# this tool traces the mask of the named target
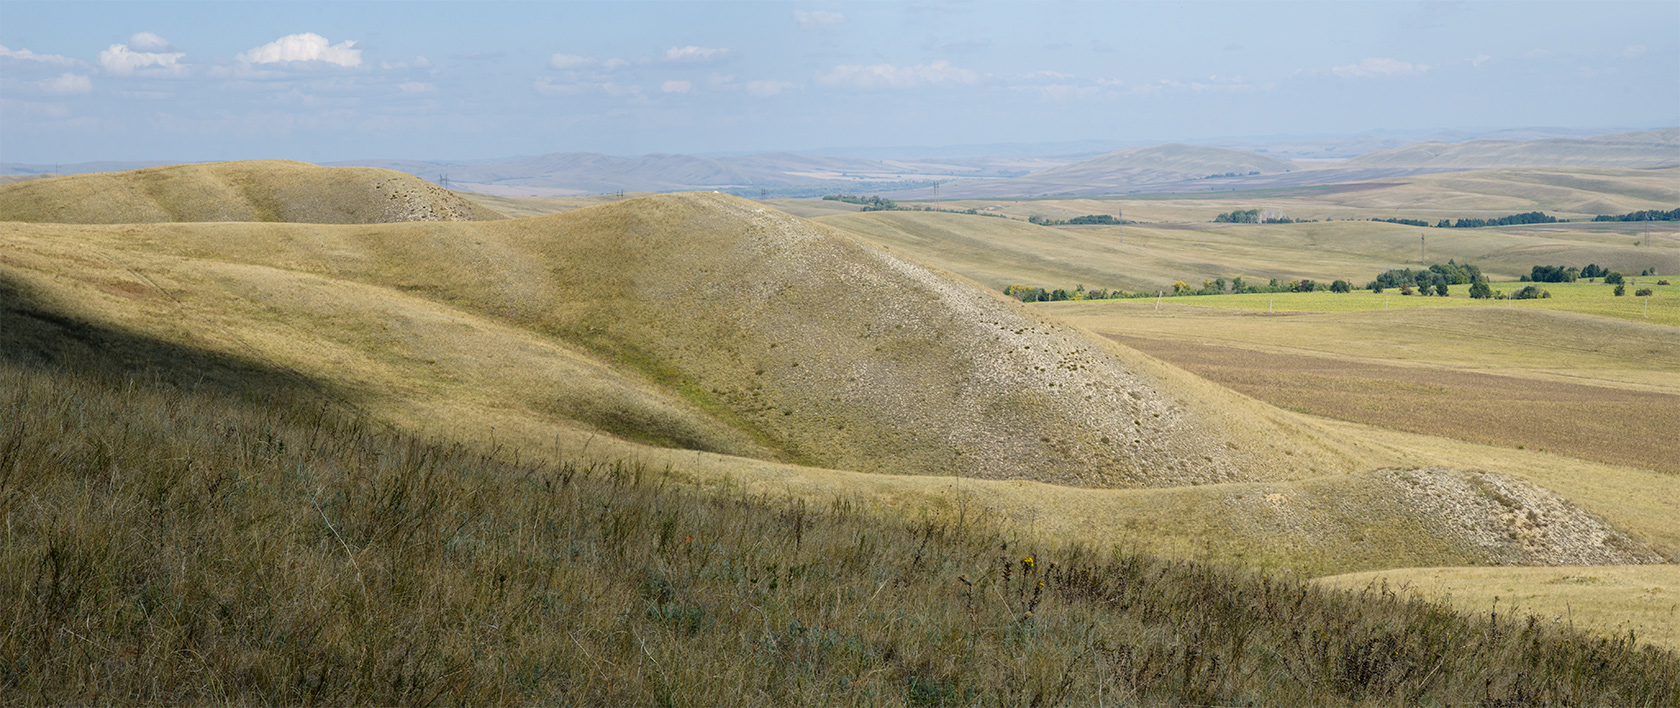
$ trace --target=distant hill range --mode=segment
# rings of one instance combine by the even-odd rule
[[[1426,173],[1478,169],[1552,167],[1638,168],[1680,164],[1680,127],[1591,137],[1557,136],[1563,128],[1439,134],[1448,140],[1407,144],[1405,136],[1355,136],[1333,139],[1230,142],[1224,147],[1178,144],[1132,147],[1101,153],[1047,155],[1051,147],[1082,151],[1105,144],[1093,141],[1047,144],[1036,150],[1020,144],[999,144],[995,156],[971,156],[986,145],[947,150],[900,148],[896,159],[889,148],[825,149],[824,154],[768,153],[745,155],[701,156],[658,153],[626,158],[595,153],[563,153],[466,163],[390,159],[337,162],[334,166],[373,167],[405,172],[454,189],[500,196],[568,196],[622,192],[720,191],[742,196],[805,197],[835,193],[888,194],[901,199],[1069,196],[1211,192],[1304,186],[1402,177]],[[151,163],[103,163],[68,165],[0,164],[0,175],[101,172],[146,167]],[[1551,136],[1537,139],[1456,140],[1474,135]],[[1318,159],[1314,156],[1340,156],[1362,152],[1352,159]]]
[[[1458,143],[1428,142],[1365,154],[1347,161],[1348,166],[1379,168],[1407,167],[1412,168],[1479,169],[1533,167],[1608,167],[1631,168],[1663,167],[1680,165],[1680,126],[1658,130],[1624,133],[1591,138],[1553,138],[1525,141],[1499,140],[1477,140]]]

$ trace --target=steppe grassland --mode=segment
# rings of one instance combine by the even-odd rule
[[[377,418],[429,434],[534,454],[557,448],[583,448],[608,457],[631,456],[684,470],[702,485],[723,484],[779,495],[817,499],[855,494],[900,513],[957,514],[965,504],[987,509],[1049,538],[1081,539],[1174,554],[1322,573],[1407,564],[1467,564],[1493,561],[1484,550],[1460,544],[1439,520],[1377,503],[1367,481],[1356,476],[1267,485],[1214,485],[1170,490],[1101,492],[1033,483],[840,472],[702,452],[650,448],[592,434],[540,398],[579,385],[563,376],[552,380],[529,372],[582,372],[578,378],[601,377],[599,394],[614,411],[683,423],[702,447],[707,434],[750,456],[753,442],[670,391],[565,347],[440,301],[414,297],[427,288],[462,287],[449,280],[455,268],[428,275],[408,269],[437,267],[447,261],[356,250],[347,234],[396,228],[406,248],[437,238],[467,249],[466,262],[497,257],[491,238],[468,249],[459,227],[432,225],[393,227],[297,227],[249,225],[230,235],[226,225],[150,227],[20,227],[5,256],[13,274],[61,296],[57,304],[75,314],[234,354],[260,356],[350,393],[351,402]],[[1365,446],[1360,435],[1340,433],[1322,439],[1347,441],[1345,452],[1367,469],[1397,456]],[[1232,505],[1253,504],[1271,493],[1293,500],[1269,519],[1231,513]],[[1193,378],[1187,396],[1223,401],[1235,411],[1255,404]],[[1660,539],[1638,518],[1624,519],[1614,511],[1600,514],[1642,539]],[[372,270],[390,280],[384,288],[346,281],[345,274]],[[1420,544],[1402,529],[1435,528],[1438,540]],[[277,263],[268,267],[227,262],[246,258]],[[1311,477],[1311,461],[1302,461],[1295,475]],[[529,287],[541,278],[510,278]]]
[[[1243,278],[1257,284],[1306,278],[1325,283],[1342,278],[1361,286],[1388,268],[1419,267],[1419,234],[1426,235],[1429,262],[1475,263],[1493,278],[1515,281],[1535,265],[1598,265],[1628,274],[1653,268],[1660,273],[1680,273],[1680,241],[1671,222],[1654,228],[1650,246],[1637,245],[1636,224],[1566,224],[1557,229],[1521,228],[1435,229],[1362,221],[1259,225],[1194,223],[1109,227],[1044,227],[1017,221],[971,215],[924,212],[867,212],[823,217],[816,220],[998,289],[1014,284],[1072,290],[1076,285],[1139,292],[1171,291],[1173,282],[1182,281],[1199,288],[1203,280]]]
[[[1620,214],[1649,209],[1672,209],[1680,200],[1680,168],[1644,169],[1585,169],[1541,169],[1486,170],[1442,173],[1331,185],[1224,192],[1061,199],[1009,200],[959,200],[939,202],[941,208],[986,210],[1020,219],[1038,216],[1061,220],[1083,215],[1123,213],[1126,219],[1143,222],[1211,222],[1217,214],[1249,208],[1274,209],[1292,218],[1318,221],[1401,217],[1426,220],[1432,224],[1441,219],[1486,218],[1535,211],[1574,221],[1588,221],[1600,214]]]
[[[1322,578],[1318,581],[1326,586],[1356,589],[1382,583],[1445,602],[1466,613],[1485,614],[1494,610],[1515,616],[1533,613],[1552,625],[1594,626],[1598,632],[1614,635],[1632,631],[1640,640],[1671,647],[1680,647],[1680,564],[1635,566],[1589,566],[1469,568],[1410,568],[1358,573]]]
[[[749,495],[692,495],[636,463],[597,464],[569,458],[521,463],[347,421],[324,409],[206,385],[162,342],[129,342],[166,365],[157,379],[127,378],[97,350],[49,364],[0,362],[0,411],[19,424],[1,428],[0,508],[8,520],[8,541],[0,551],[0,604],[18,623],[0,637],[0,656],[27,656],[0,674],[9,697],[30,703],[494,703],[711,704],[736,702],[931,705],[984,700],[1005,704],[1110,696],[1120,700],[1170,704],[1463,702],[1480,699],[1659,706],[1680,698],[1675,655],[1621,638],[1607,643],[1540,622],[1487,621],[1372,588],[1355,595],[1277,578],[1011,537],[984,521],[881,518],[850,503],[785,505]],[[248,383],[294,378],[247,363]],[[1509,666],[1538,667],[1527,680]]]

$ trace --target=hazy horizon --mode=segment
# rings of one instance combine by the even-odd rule
[[[1201,142],[1250,138],[1418,134],[1541,126],[1609,132],[1680,125],[1680,4],[1667,2],[1555,3],[647,3],[150,3],[8,2],[0,6],[0,161],[20,163],[281,158],[326,162],[390,158],[463,162],[557,152],[725,154],[1007,144]]]

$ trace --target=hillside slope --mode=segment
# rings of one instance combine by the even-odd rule
[[[1530,141],[1478,140],[1461,143],[1428,142],[1394,149],[1377,151],[1351,159],[1346,164],[1353,167],[1416,167],[1474,169],[1533,167],[1580,167],[1635,168],[1680,166],[1680,126],[1657,130],[1615,134],[1593,138],[1550,138]]]
[[[262,328],[244,339],[270,342],[303,367],[321,367],[324,353],[344,366],[422,372],[451,360],[476,365],[494,353],[506,377],[542,386],[468,387],[458,372],[443,379],[486,405],[505,405],[487,392],[502,389],[514,400],[578,421],[573,401],[600,400],[616,425],[596,426],[634,438],[720,440],[699,448],[780,459],[848,470],[1031,479],[1095,486],[1143,486],[1295,478],[1356,467],[1335,442],[1319,439],[1281,414],[1033,312],[978,285],[911,262],[837,232],[730,196],[706,193],[649,197],[531,219],[455,225],[399,224],[366,227],[182,225],[144,229],[24,232],[50,250],[104,244],[116,261],[190,254],[199,261],[175,266],[168,279],[195,293],[219,321],[234,317]],[[612,390],[661,391],[661,405],[706,413],[713,425],[677,424],[642,405],[618,405],[618,395],[572,381],[613,381]],[[559,353],[531,353],[532,369],[509,358],[552,348],[586,359],[600,376],[546,376]],[[148,289],[116,269],[102,287],[122,292]],[[312,352],[301,343],[322,335],[337,340]],[[413,341],[414,354],[402,355],[390,345]]]
[[[68,175],[0,186],[0,221],[103,224],[126,223],[244,221],[314,223],[377,223],[407,221],[471,221],[503,218],[500,214],[409,174],[370,168],[324,167],[293,161],[268,160],[165,166],[121,172]]]

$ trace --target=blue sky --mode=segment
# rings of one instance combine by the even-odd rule
[[[102,3],[0,1],[0,161],[44,163],[102,160],[294,158],[315,161],[381,158],[462,160],[573,150],[619,154],[791,150],[836,146],[923,145],[1084,140],[1194,140],[1228,136],[1346,134],[1375,130],[1529,127],[1655,127],[1680,123],[1680,2],[1175,2],[1171,3],[1069,2],[639,2],[319,3],[297,2]]]

